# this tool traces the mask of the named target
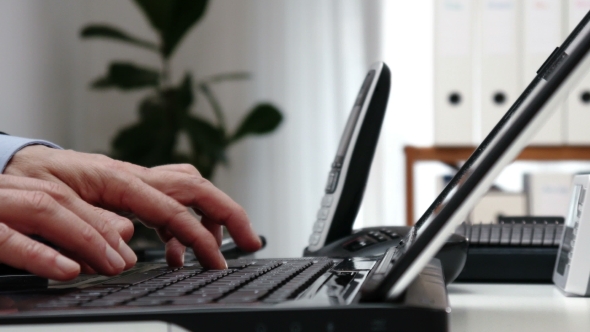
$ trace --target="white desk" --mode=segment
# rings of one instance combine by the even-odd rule
[[[448,290],[452,310],[450,319],[452,332],[475,331],[481,332],[490,331],[515,331],[522,332],[533,331],[537,332],[548,331],[590,331],[590,298],[566,297],[552,285],[510,284],[458,284],[449,285]]]

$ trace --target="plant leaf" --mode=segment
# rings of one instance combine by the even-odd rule
[[[173,151],[176,141],[177,129],[167,121],[165,105],[158,96],[150,96],[142,101],[140,105],[140,121],[121,130],[112,142],[113,149],[115,158],[134,163],[147,167],[171,163],[175,160]]]
[[[138,66],[131,63],[119,62],[115,62],[110,65],[107,75],[94,81],[91,87],[100,89],[107,88],[118,88],[124,90],[138,89],[146,87],[154,87],[158,85],[160,76],[157,70],[145,67]]]
[[[209,0],[134,0],[145,14],[153,28],[160,33],[162,44],[161,53],[165,59],[169,58],[172,54],[180,41],[192,26],[200,20],[204,14]]]
[[[184,78],[180,85],[175,90],[175,100],[177,111],[184,113],[188,112],[190,106],[193,104],[194,100],[193,87],[192,76],[188,72]]]
[[[218,74],[210,77],[205,80],[206,81],[210,83],[216,83],[225,81],[236,80],[246,80],[251,78],[251,74],[248,72],[232,72],[234,73],[230,73]]]
[[[231,139],[232,142],[236,141],[249,134],[265,134],[271,132],[277,128],[281,122],[283,117],[279,110],[271,104],[266,103],[256,105],[254,108],[244,119]]]
[[[92,24],[85,27],[81,30],[80,36],[83,38],[102,38],[111,39],[128,43],[145,48],[150,50],[157,51],[159,50],[158,46],[152,42],[140,39],[141,38],[134,37],[123,31],[118,28],[104,24]]]
[[[227,144],[222,132],[217,128],[208,122],[195,116],[188,115],[184,117],[182,124],[190,139],[193,150],[207,154],[213,159],[221,160],[225,160],[224,151]]]
[[[145,156],[151,152],[157,142],[157,131],[153,124],[145,121],[122,128],[112,141],[112,146],[115,153],[114,156],[115,158],[135,163],[140,163]]]

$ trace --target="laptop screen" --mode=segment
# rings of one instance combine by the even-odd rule
[[[590,47],[590,12],[584,18],[560,47],[555,50],[539,70],[537,75],[500,121],[472,154],[459,171],[416,223],[404,241],[398,253],[393,259],[392,266],[385,279],[373,287],[369,286],[362,292],[365,298],[383,299],[387,297],[392,298],[399,296],[437,252],[459,224],[464,221],[469,212],[490,187],[496,177],[506,165],[515,159],[535,133],[550,116],[555,107],[565,96],[570,87],[587,72],[590,65],[590,58],[586,56]]]

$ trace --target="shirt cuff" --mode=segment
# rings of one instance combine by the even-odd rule
[[[54,148],[61,149],[61,147],[53,143],[47,141],[41,140],[24,138],[13,136],[4,135],[0,135],[0,173],[3,173],[7,165],[11,159],[17,152],[26,147],[32,145],[43,145]]]

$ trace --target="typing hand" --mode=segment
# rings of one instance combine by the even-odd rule
[[[171,266],[182,265],[185,246],[190,246],[203,266],[216,269],[225,268],[225,261],[219,250],[222,235],[221,226],[225,225],[238,246],[247,251],[255,251],[261,247],[260,240],[253,231],[243,208],[201,176],[195,168],[189,165],[171,165],[148,168],[113,160],[103,155],[81,153],[73,151],[53,149],[37,145],[24,148],[15,155],[5,170],[5,174],[41,181],[60,193],[57,197],[52,193],[37,194],[38,189],[33,189],[35,195],[45,197],[43,203],[49,205],[45,200],[64,206],[62,202],[74,202],[86,208],[75,210],[64,207],[78,218],[71,217],[67,222],[90,226],[101,236],[103,243],[97,240],[92,246],[72,243],[69,247],[63,245],[74,237],[81,238],[79,233],[62,232],[50,238],[38,230],[48,227],[40,222],[34,224],[37,233],[65,250],[65,254],[99,273],[113,274],[133,265],[135,257],[127,257],[128,247],[118,244],[129,239],[132,225],[128,220],[108,211],[122,211],[134,213],[149,227],[155,228],[160,237],[166,244],[166,259]],[[107,269],[108,249],[98,250],[107,247],[107,242],[121,257],[125,257],[125,267],[117,269]],[[188,212],[187,206],[195,208],[202,215],[201,222]],[[54,226],[63,230],[68,227]]]

